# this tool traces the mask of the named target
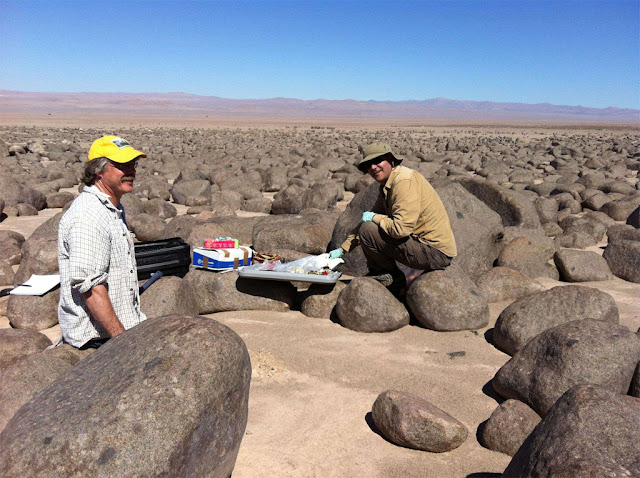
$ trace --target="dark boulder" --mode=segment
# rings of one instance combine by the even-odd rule
[[[444,270],[434,271],[424,273],[411,284],[406,296],[407,304],[417,321],[423,326],[430,329],[440,331],[474,330],[487,326],[489,319],[489,305],[477,286],[459,266],[451,265]]]
[[[230,272],[222,274],[209,271],[196,269],[189,272],[184,279],[186,286],[195,292],[197,308],[200,314],[207,314],[225,311],[252,310],[278,311],[283,312],[291,309],[295,301],[296,289],[288,282],[279,282],[264,280],[247,279],[239,278],[237,272]]]
[[[159,217],[149,214],[143,213],[141,214],[128,215],[127,220],[129,228],[133,231],[137,239],[141,241],[153,241],[161,238],[166,226],[165,221]]]
[[[528,295],[545,290],[544,286],[529,277],[514,269],[498,266],[487,271],[477,278],[475,282],[482,294],[489,303],[507,300],[515,300]]]
[[[41,296],[33,296],[11,295],[7,307],[7,316],[12,326],[17,329],[43,330],[51,327],[58,323],[58,305],[60,297],[60,290],[56,289]]]
[[[409,314],[405,307],[380,283],[371,278],[361,277],[352,280],[339,294],[335,309],[340,324],[347,328],[360,332],[388,332],[396,330],[409,324]]]
[[[496,408],[487,421],[481,431],[480,442],[486,448],[513,456],[540,421],[540,416],[527,405],[522,402],[517,400],[509,399],[502,403]]]
[[[10,365],[23,359],[28,356],[42,351],[53,343],[44,334],[31,330],[6,328],[7,329],[0,329],[0,370],[4,369]]]
[[[141,311],[149,318],[160,317],[160,316],[176,314],[181,315],[197,315],[199,311],[197,307],[196,298],[198,291],[190,288],[184,280],[178,277],[167,276],[159,279],[148,288],[141,297]]]
[[[303,295],[304,297],[301,303],[300,309],[303,314],[309,317],[326,318],[328,319],[333,317],[335,313],[335,308],[339,294],[346,287],[345,283],[340,281],[333,285],[315,284],[311,284],[307,290]]]
[[[560,274],[561,280],[571,282],[601,281],[610,279],[613,277],[605,259],[598,253],[591,251],[585,251],[570,249],[564,249],[557,251],[554,255],[554,261]]]
[[[640,359],[640,338],[623,326],[600,320],[585,319],[569,322],[547,330],[535,337],[511,358],[496,374],[492,381],[493,388],[502,396],[523,401],[543,417],[558,398],[571,387],[580,384],[597,384],[617,393],[628,393],[635,367]]]
[[[502,475],[506,478],[534,477],[633,477],[640,476],[640,463],[637,446],[640,441],[640,399],[624,396],[594,385],[577,385],[565,393],[555,404],[514,456]]]
[[[146,321],[111,340],[39,393],[19,410],[0,435],[0,475],[27,477],[60,474],[65,476],[82,475],[100,477],[127,476],[231,476],[246,425],[251,367],[245,344],[233,331],[213,320],[195,316],[169,316]]]
[[[502,311],[497,320],[493,332],[493,340],[496,345],[509,354],[513,355],[535,336],[552,327],[572,321],[587,318],[591,318],[605,321],[615,324],[619,323],[618,309],[614,300],[609,294],[594,288],[571,285],[557,287],[530,295],[517,300]]]
[[[640,283],[640,240],[611,240],[602,254],[607,263],[612,273],[616,276],[625,280],[636,283]]]
[[[559,274],[555,266],[547,262],[554,256],[555,248],[542,243],[537,243],[526,237],[517,237],[507,244],[501,252],[496,262],[496,265],[517,270],[522,273],[532,278],[543,277],[547,277],[558,280]]]
[[[143,208],[145,213],[151,215],[156,216],[162,219],[167,219],[175,217],[177,213],[176,207],[164,200],[159,198],[150,199],[150,200],[143,203]]]
[[[476,178],[457,178],[456,181],[460,183],[467,190],[500,215],[504,226],[516,226],[525,228],[536,229],[541,227],[541,224],[536,207],[525,195],[490,182]]]
[[[324,253],[331,238],[331,232],[334,228],[335,218],[325,213],[314,213],[298,215],[280,215],[273,217],[260,218],[255,224],[253,231],[253,238],[252,243],[256,251],[270,251],[275,248],[296,250],[316,255]]]
[[[52,383],[63,373],[81,360],[72,350],[68,350],[74,348],[69,345],[64,345],[53,349],[31,355],[0,371],[0,381],[3,385],[0,389],[0,433],[20,407],[32,399],[36,393]]]

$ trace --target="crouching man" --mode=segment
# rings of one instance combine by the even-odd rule
[[[382,143],[374,143],[364,147],[363,156],[357,166],[363,173],[367,173],[379,183],[379,195],[371,211],[364,212],[360,223],[347,238],[341,247],[330,252],[330,258],[341,257],[360,243],[366,258],[370,275],[396,294],[405,286],[405,276],[396,265],[396,261],[411,268],[428,271],[445,269],[458,252],[447,213],[439,196],[426,179],[418,172],[400,165],[402,159],[394,156],[389,145]]]
[[[63,341],[77,348],[97,348],[109,339],[138,324],[147,318],[141,311],[133,240],[127,228],[124,210],[120,202],[121,196],[132,191],[138,159],[147,156],[136,150],[124,139],[114,136],[104,136],[93,143],[90,149],[83,177],[84,189],[60,220],[58,238],[58,260],[61,279],[61,291],[58,311]]]

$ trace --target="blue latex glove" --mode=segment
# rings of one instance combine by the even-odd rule
[[[343,257],[344,256],[344,252],[341,248],[337,248],[337,249],[330,251],[329,256],[330,259],[334,259]]]
[[[362,222],[368,222],[372,221],[375,214],[376,213],[372,212],[366,211],[368,212],[364,212],[362,216]]]

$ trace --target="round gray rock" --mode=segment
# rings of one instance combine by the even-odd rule
[[[115,338],[82,361],[57,381],[44,389],[18,411],[0,435],[0,476],[30,477],[59,475],[104,477],[125,476],[212,476],[227,477],[231,475],[246,425],[251,367],[248,353],[243,342],[233,331],[213,320],[202,317],[170,316],[146,321]]]
[[[52,344],[48,337],[41,333],[32,330],[6,328],[0,330],[0,370],[1,370],[18,361],[32,354],[40,352]]]
[[[580,282],[609,280],[613,278],[606,261],[600,254],[592,251],[586,251],[571,249],[564,249],[557,251],[554,255],[554,261],[559,272],[562,280],[570,282]]]
[[[476,283],[481,292],[488,302],[496,302],[506,300],[514,300],[546,289],[540,283],[516,270],[511,268],[498,266],[489,270],[476,279]]]
[[[409,314],[405,307],[380,283],[370,278],[363,277],[353,279],[340,293],[338,297],[335,310],[339,321],[344,327],[361,332],[387,332],[396,330],[409,324]]]
[[[638,457],[638,443],[640,443],[640,399],[616,394],[609,390],[591,385],[578,385],[565,393],[556,403],[514,456],[502,476],[510,477],[640,477],[640,461]]]
[[[543,332],[528,343],[498,371],[492,381],[493,388],[502,396],[521,400],[543,417],[560,396],[574,385],[585,383],[597,384],[617,393],[628,393],[635,367],[640,359],[640,338],[623,326],[600,320],[584,319],[563,324]]]
[[[60,297],[60,290],[56,289],[47,293],[42,296],[29,296],[11,295],[7,307],[7,316],[12,326],[18,329],[43,330],[49,328],[58,323],[58,305]]]
[[[540,421],[540,416],[527,405],[520,401],[510,399],[502,403],[496,408],[487,421],[481,433],[480,440],[481,444],[486,448],[513,456]]]
[[[420,324],[429,329],[440,331],[474,330],[487,326],[489,319],[489,306],[481,291],[459,266],[454,264],[443,270],[424,273],[413,282],[409,288],[406,298],[408,306]]]
[[[594,288],[571,285],[559,286],[518,299],[502,311],[497,320],[493,332],[493,341],[499,348],[512,355],[522,348],[531,339],[545,330],[564,323],[585,318],[592,318],[618,324],[619,320],[618,309],[613,297],[606,293]]]

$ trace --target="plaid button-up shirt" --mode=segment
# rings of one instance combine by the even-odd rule
[[[137,273],[133,240],[126,225],[124,210],[116,208],[109,200],[109,196],[93,186],[85,187],[60,220],[58,236],[58,259],[61,282],[61,291],[58,311],[60,324],[64,341],[76,347],[80,347],[90,340],[109,337],[109,335],[90,313],[82,294],[101,283],[105,285],[115,313],[125,329],[129,329],[147,318],[141,313],[137,279]]]

